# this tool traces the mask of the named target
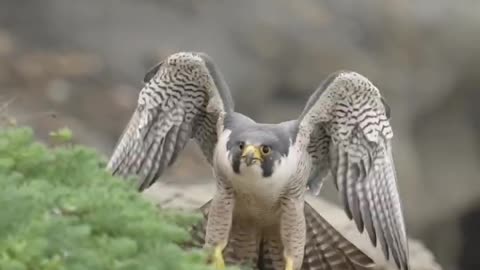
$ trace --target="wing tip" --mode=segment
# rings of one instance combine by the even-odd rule
[[[160,68],[163,63],[163,61],[162,61],[149,68],[145,75],[144,74],[143,81],[144,83],[148,83],[158,72]]]
[[[356,71],[345,69],[341,69],[332,73],[332,74],[336,74],[336,78],[340,78],[351,79],[352,77],[356,77],[361,79],[363,80],[370,81],[366,76]]]

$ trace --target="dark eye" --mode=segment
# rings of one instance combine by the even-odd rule
[[[261,147],[261,151],[263,155],[267,155],[270,154],[271,150],[272,149],[268,146],[265,145]]]
[[[243,150],[244,146],[244,143],[243,142],[239,142],[238,145],[239,149],[242,150]]]

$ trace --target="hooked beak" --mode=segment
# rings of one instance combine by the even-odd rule
[[[244,160],[247,166],[250,166],[258,161],[262,162],[263,160],[263,158],[260,151],[256,146],[250,145],[246,145],[243,149],[241,158]]]

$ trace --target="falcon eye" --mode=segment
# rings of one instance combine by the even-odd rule
[[[261,147],[261,151],[263,155],[267,155],[270,154],[271,150],[272,149],[268,146],[265,145]]]
[[[242,150],[243,150],[244,146],[244,143],[243,142],[239,142],[238,145],[239,149]]]

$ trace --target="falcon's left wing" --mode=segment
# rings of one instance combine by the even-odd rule
[[[393,135],[389,120],[389,109],[377,88],[366,78],[358,73],[347,71],[340,71],[329,76],[309,99],[305,108],[299,119],[299,127],[296,142],[309,150],[314,164],[308,184],[309,188],[317,192],[326,173],[331,171],[336,186],[339,192],[347,214],[350,219],[354,219],[358,229],[362,233],[365,227],[375,247],[378,240],[381,244],[384,254],[387,259],[392,255],[399,269],[408,269],[408,249],[406,232],[400,199],[397,188],[395,168],[392,157],[391,140]]]

